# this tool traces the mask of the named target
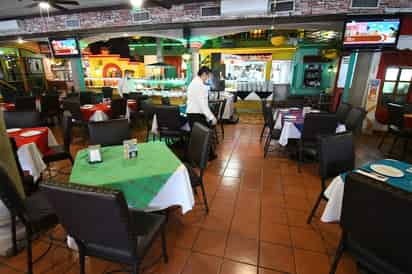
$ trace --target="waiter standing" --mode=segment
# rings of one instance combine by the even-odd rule
[[[125,70],[124,77],[119,81],[118,86],[118,92],[121,97],[127,99],[129,93],[136,92],[136,84],[132,77],[134,73],[134,71],[130,70]]]

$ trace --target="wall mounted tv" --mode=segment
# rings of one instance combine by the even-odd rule
[[[54,57],[63,58],[80,57],[81,53],[78,41],[76,38],[70,37],[72,38],[63,38],[49,39],[50,43],[53,53]]]
[[[343,45],[345,49],[374,49],[395,48],[398,42],[400,28],[401,22],[400,18],[365,18],[363,19],[355,19],[346,21],[345,26],[343,40]]]

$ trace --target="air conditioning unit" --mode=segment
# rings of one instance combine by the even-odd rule
[[[18,32],[23,30],[20,25],[20,22],[17,20],[6,20],[4,21],[0,21],[0,33],[13,33]]]
[[[221,14],[221,10],[220,6],[208,6],[206,7],[201,7],[201,15],[202,17],[215,16],[220,16]]]
[[[65,24],[66,28],[73,29],[81,28],[80,27],[80,19],[76,18],[74,19],[67,19],[65,22]]]
[[[135,23],[147,22],[151,20],[151,17],[150,12],[146,11],[139,11],[137,12],[133,12],[132,15],[132,21]]]

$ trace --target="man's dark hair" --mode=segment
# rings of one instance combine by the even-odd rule
[[[197,75],[200,77],[203,73],[209,74],[211,72],[209,68],[205,66],[202,66],[199,70]]]

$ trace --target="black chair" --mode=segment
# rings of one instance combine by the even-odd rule
[[[63,111],[67,111],[71,114],[72,118],[72,122],[74,126],[79,126],[77,127],[85,128],[87,125],[87,121],[84,121],[83,115],[80,109],[81,109],[81,105],[78,98],[68,98],[63,101]]]
[[[63,130],[64,144],[62,145],[50,146],[50,150],[47,154],[43,156],[43,160],[45,164],[49,167],[50,163],[65,160],[70,160],[70,161],[73,166],[74,161],[72,156],[71,155],[70,151],[72,124],[72,118],[70,114],[66,112],[66,113],[63,114]]]
[[[114,119],[123,118],[126,116],[127,100],[123,98],[117,98],[111,100],[111,118]]]
[[[387,130],[383,136],[378,147],[380,149],[384,143],[385,140],[388,135],[393,135],[394,139],[389,152],[391,153],[399,139],[404,139],[404,144],[403,157],[405,157],[408,147],[409,140],[412,136],[412,132],[409,130],[404,128],[404,110],[403,106],[392,103],[388,103],[387,106],[388,113]]]
[[[339,174],[353,170],[355,165],[355,155],[353,137],[351,132],[342,133],[323,137],[319,140],[319,171],[321,182],[321,191],[311,212],[307,220],[309,225],[322,199],[327,201],[328,200],[324,195],[326,188],[326,181],[331,178],[338,176]]]
[[[6,126],[6,128],[10,129],[11,128],[27,128],[38,127],[42,125],[41,117],[39,112],[31,112],[9,111],[5,111],[4,114],[4,119]]]
[[[141,105],[143,113],[143,116],[146,128],[146,142],[148,141],[150,133],[152,126],[153,117],[155,113],[155,106],[147,100],[143,100],[145,101],[142,101]]]
[[[113,88],[111,87],[102,87],[103,98],[107,98],[112,99],[113,95]]]
[[[342,229],[341,239],[334,259],[330,270],[330,274],[334,274],[338,265],[340,259],[345,251],[350,253],[358,263],[372,273],[389,274],[403,274],[412,273],[412,256],[410,250],[411,245],[410,232],[412,229],[412,220],[403,213],[412,211],[412,204],[411,193],[390,186],[386,183],[377,181],[357,173],[351,173],[346,176],[340,225]]]
[[[114,272],[129,272],[137,274],[144,258],[160,233],[162,241],[163,258],[166,264],[168,260],[166,248],[166,217],[160,214],[152,214],[129,209],[122,192],[103,188],[94,188],[70,184],[45,183],[41,186],[45,191],[49,200],[56,212],[60,222],[69,235],[73,237],[78,247],[79,253],[80,273],[85,274],[85,257],[90,256],[133,266],[131,270],[113,271]]]
[[[206,193],[204,186],[203,179],[205,168],[206,170],[211,145],[212,131],[207,127],[199,123],[195,123],[192,128],[191,134],[186,154],[186,160],[185,165],[188,170],[191,182],[192,187],[195,189],[200,186],[205,206],[206,214],[209,211]],[[195,170],[198,169],[198,172]]]
[[[160,139],[164,138],[168,141],[174,138],[178,138],[182,139],[188,134],[181,129],[184,123],[180,115],[180,111],[179,106],[174,106],[156,105],[155,108],[156,119],[157,119],[159,135]]]
[[[33,264],[45,255],[44,254],[34,261],[32,255],[32,242],[39,234],[44,233],[55,227],[58,223],[58,220],[47,200],[47,199],[41,191],[37,191],[30,196],[23,199],[15,188],[14,184],[2,166],[0,164],[0,198],[8,209],[10,213],[12,222],[11,226],[12,232],[13,252],[17,255],[16,223],[16,217],[21,221],[25,228],[27,256],[27,273],[32,274],[33,272]],[[45,253],[49,251],[51,247],[51,242],[49,247]]]
[[[263,129],[269,129],[269,132],[266,138],[264,148],[264,158],[266,157],[269,151],[270,145],[272,140],[279,140],[281,133],[281,129],[275,129],[275,119],[272,107],[268,104],[265,104],[263,111],[264,111],[263,116],[264,114],[265,126],[267,126]]]
[[[273,114],[271,120],[269,117],[267,114],[268,114],[268,110],[269,108],[272,113],[271,107],[266,100],[261,100],[261,108],[264,121],[260,136],[260,142],[262,142],[263,137],[266,130],[269,129],[270,131],[271,126],[270,122],[273,121]]]
[[[304,154],[312,155],[312,157],[316,157],[318,153],[318,143],[319,137],[326,135],[330,135],[335,134],[337,126],[337,120],[335,114],[323,113],[307,113],[304,119],[304,123],[302,131],[301,138],[298,143],[298,153],[299,157],[298,162],[298,171],[300,172]]]
[[[16,111],[36,111],[36,97],[34,96],[18,96],[17,98],[16,96],[15,107]]]
[[[43,117],[48,119],[52,119],[56,117],[59,118],[61,112],[59,99],[59,95],[55,94],[49,94],[41,96],[41,113]]]
[[[220,125],[222,137],[223,140],[224,138],[224,118],[223,118],[227,102],[227,101],[228,100],[224,99],[221,104],[220,109],[219,115],[215,118],[217,118],[217,125]]]
[[[170,106],[171,105],[170,98],[168,97],[161,97],[161,104],[166,106]]]
[[[17,152],[18,150],[17,145],[14,139],[15,138],[9,138],[12,148],[18,171],[20,175],[22,182],[24,190],[26,196],[30,196],[30,195],[38,190],[38,182],[39,181],[35,182],[33,177],[29,173],[27,173],[22,169],[18,156]]]
[[[337,119],[339,123],[344,124],[350,111],[352,108],[352,106],[351,105],[347,103],[341,102],[337,109],[336,114]]]
[[[94,102],[94,92],[88,91],[84,91],[79,93],[80,103],[82,105],[89,104],[93,104]]]
[[[90,144],[95,145],[107,146],[118,145],[122,145],[124,140],[130,139],[130,134],[128,120],[126,119],[116,119],[112,120],[97,122],[90,122],[88,126],[90,139]]]
[[[361,128],[363,121],[366,116],[367,113],[366,112],[363,108],[357,107],[353,107],[349,112],[345,121],[346,130],[355,132]]]
[[[223,104],[223,100],[216,100],[212,101],[209,101],[209,107],[211,111],[216,119],[217,123],[219,117],[221,108]],[[215,125],[209,125],[208,127],[213,130],[214,134],[214,140],[218,145],[219,141],[217,129],[217,124]]]

